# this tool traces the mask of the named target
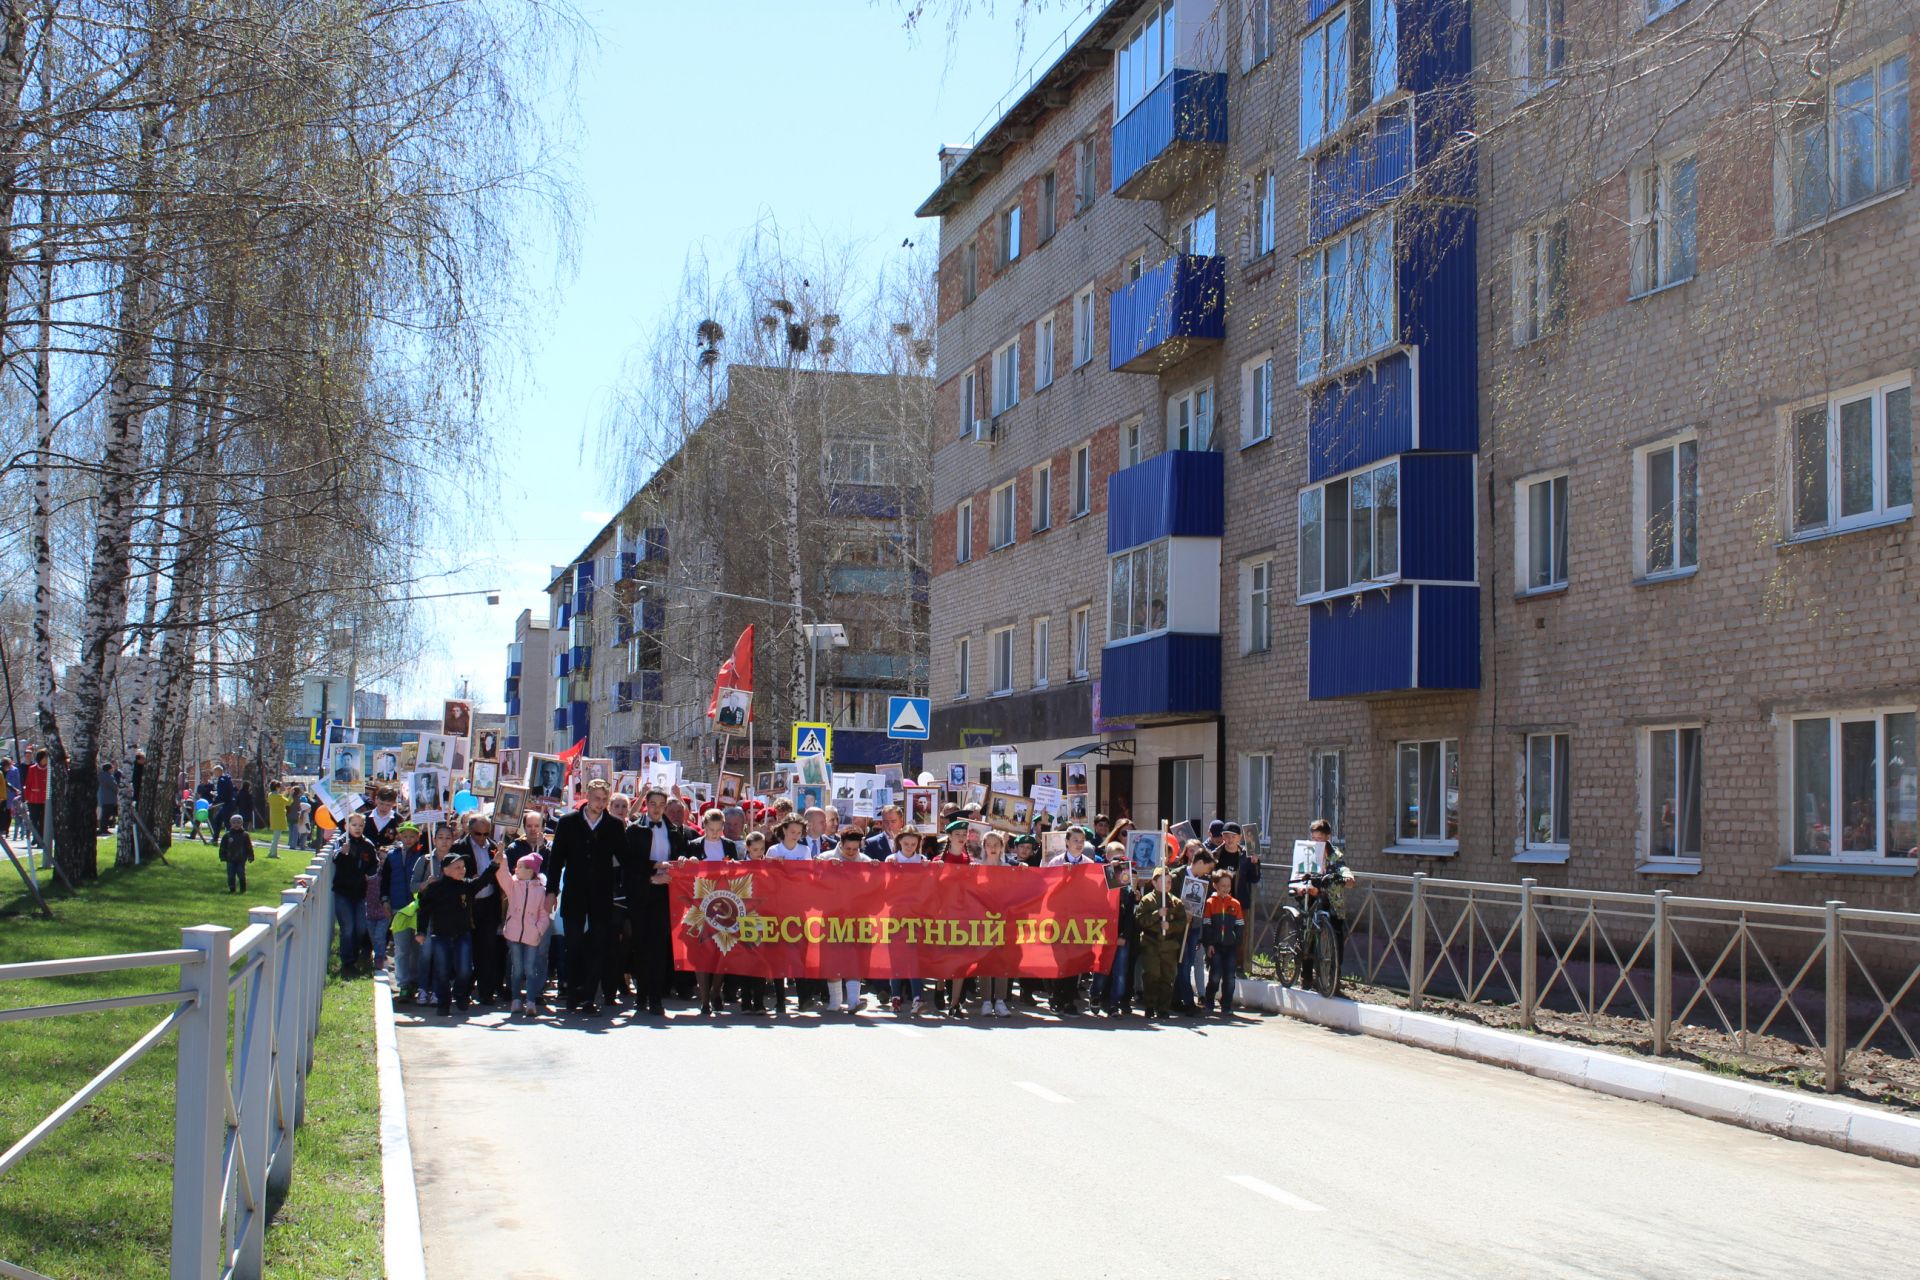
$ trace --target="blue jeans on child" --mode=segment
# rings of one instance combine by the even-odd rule
[[[416,963],[418,946],[415,930],[407,928],[392,930],[390,939],[394,962],[394,983],[395,997],[399,999],[411,999],[415,991],[423,986],[423,974],[417,971],[422,967]]]
[[[548,946],[545,936],[539,944],[508,942],[509,964],[508,996],[510,1001],[517,1000],[532,1002],[543,1000],[547,976]]]
[[[463,1002],[468,999],[471,979],[472,939],[470,934],[447,937],[435,934],[430,937],[431,951],[431,988],[441,1013],[448,1011],[451,1001],[456,998]]]
[[[1206,949],[1201,945],[1199,928],[1195,927],[1189,931],[1179,962],[1176,976],[1175,1007],[1194,1005],[1205,985],[1206,973]]]
[[[910,1007],[911,1003],[923,1001],[925,997],[925,980],[914,978],[896,978],[891,980],[891,998],[902,1002]]]
[[[1132,949],[1130,943],[1123,940],[1118,945],[1113,963],[1108,972],[1101,980],[1096,996],[1108,1011],[1115,1011],[1128,1000],[1131,990]]]
[[[368,933],[373,954],[373,966],[375,970],[381,969],[384,965],[387,954],[391,923],[391,916],[375,920],[370,919],[368,923]]]
[[[358,898],[336,893],[333,897],[334,921],[339,941],[340,972],[344,975],[354,967],[359,949],[369,937],[365,898]]]
[[[1211,1010],[1217,990],[1220,994],[1220,1008],[1224,1011],[1232,1011],[1237,979],[1238,947],[1235,945],[1208,947],[1211,958],[1211,972],[1205,991],[1205,1004]]]

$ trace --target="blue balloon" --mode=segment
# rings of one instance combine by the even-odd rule
[[[478,807],[479,801],[469,790],[462,789],[453,796],[453,807],[456,814],[464,814]]]
[[[208,815],[210,811],[208,802],[204,798],[195,800],[195,810],[196,816],[204,818]]]

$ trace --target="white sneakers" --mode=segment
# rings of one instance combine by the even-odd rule
[[[1002,1017],[1010,1016],[1010,1010],[1007,1004],[1004,1000],[999,1000],[994,1002],[994,1011],[995,1016]]]
[[[923,1011],[923,1001],[916,999],[911,1002],[910,1012],[910,1016],[915,1017],[921,1016]]]
[[[844,1007],[838,999],[832,999],[825,1006],[825,1012],[833,1013],[843,1012]]]

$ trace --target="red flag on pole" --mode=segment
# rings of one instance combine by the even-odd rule
[[[751,693],[753,685],[753,641],[754,627],[751,623],[741,634],[730,657],[721,664],[717,674],[707,713],[710,719],[717,717],[720,692],[726,688]],[[750,707],[747,718],[752,719]]]

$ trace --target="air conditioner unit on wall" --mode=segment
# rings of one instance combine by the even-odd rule
[[[995,438],[995,429],[990,419],[976,418],[973,422],[968,438],[975,444],[986,446],[991,446]]]

